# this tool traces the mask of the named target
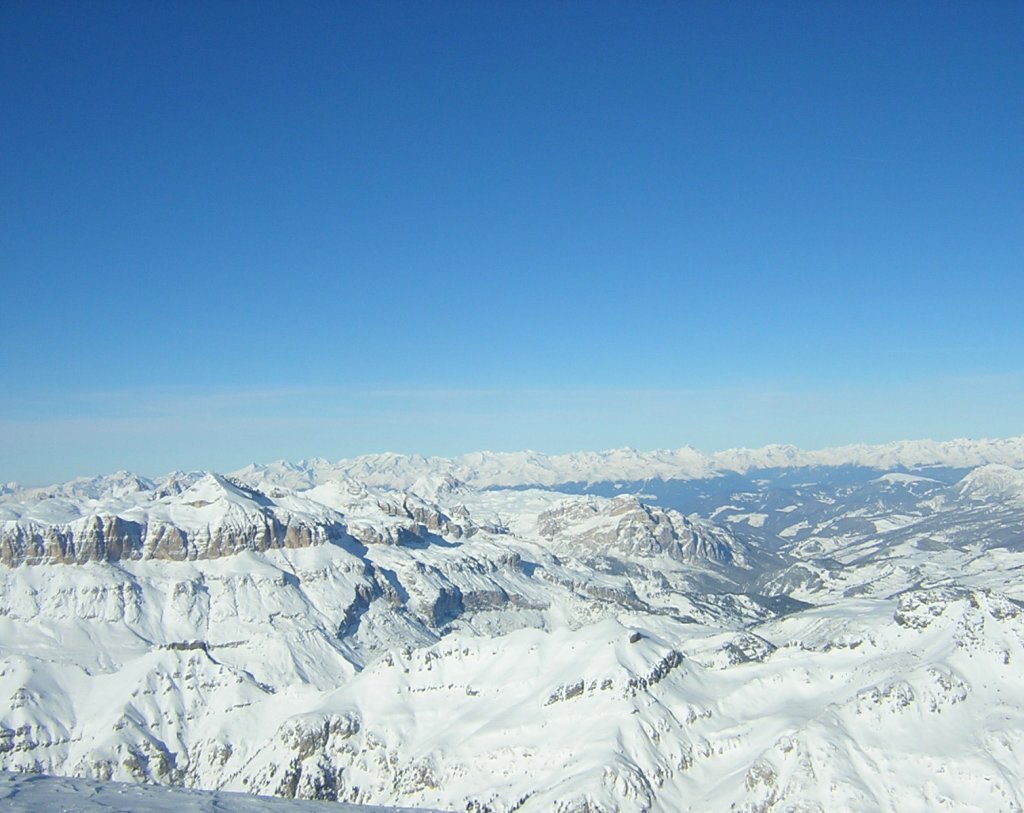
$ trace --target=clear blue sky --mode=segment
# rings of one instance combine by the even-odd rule
[[[721,448],[781,441],[814,446],[920,437],[1005,436],[1024,432],[1024,3],[180,2],[16,2],[0,4],[0,308],[3,372],[0,400],[0,479],[37,483],[125,468],[155,475],[174,468],[233,469],[249,461],[385,451],[455,454],[475,449],[563,451],[624,446]]]

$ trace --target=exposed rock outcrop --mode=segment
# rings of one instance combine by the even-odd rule
[[[582,546],[595,552],[614,552],[628,556],[650,557],[664,555],[683,562],[700,561],[742,565],[742,556],[730,532],[707,521],[685,517],[676,511],[649,505],[632,496],[623,496],[611,501],[597,500],[582,501],[576,500],[543,512],[538,518],[537,530],[540,535],[553,541]]]

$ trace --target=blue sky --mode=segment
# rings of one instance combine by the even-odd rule
[[[781,441],[808,447],[922,437],[988,437],[1024,434],[1024,50],[1024,5],[1017,3],[443,3],[24,3],[0,5],[0,238],[3,389],[0,399],[0,479],[39,483],[122,468],[156,474],[176,468],[232,469],[251,461],[385,451],[454,454],[475,450],[756,446]]]

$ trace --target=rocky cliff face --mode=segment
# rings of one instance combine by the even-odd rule
[[[166,522],[137,522],[113,515],[95,514],[74,522],[46,526],[34,522],[6,523],[0,530],[0,564],[10,567],[46,564],[78,564],[146,559],[181,561],[200,559],[212,559],[248,551],[260,552],[276,548],[296,548],[325,543],[346,533],[342,524],[311,525],[302,521],[265,514],[254,516],[247,524],[198,528],[182,528]]]

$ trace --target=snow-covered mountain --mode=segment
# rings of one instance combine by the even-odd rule
[[[856,445],[813,451],[779,445],[706,454],[692,448],[640,452],[632,448],[551,456],[536,452],[501,453],[479,452],[452,458],[391,454],[368,455],[332,464],[320,458],[295,464],[282,461],[264,466],[252,465],[234,474],[241,479],[257,485],[263,479],[300,488],[325,479],[349,478],[362,483],[423,492],[437,482],[452,479],[478,487],[509,486],[554,486],[569,483],[631,482],[658,479],[671,480],[701,479],[724,473],[746,474],[755,470],[853,466],[888,471],[938,466],[956,468],[972,468],[987,464],[1000,464],[1018,468],[1024,467],[1024,436],[998,440],[908,441],[877,445]]]
[[[560,456],[479,454],[451,460],[383,455],[332,464],[322,460],[254,466],[229,474],[195,472],[148,479],[126,473],[0,494],[0,699],[0,769],[325,800],[493,813],[716,810],[1021,810],[1024,806],[1024,580],[1024,438],[802,452],[786,447],[723,453],[621,451]]]

